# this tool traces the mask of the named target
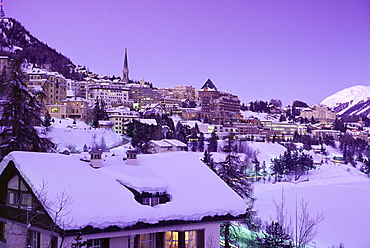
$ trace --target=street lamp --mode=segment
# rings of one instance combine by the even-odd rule
[[[295,247],[298,247],[298,209],[297,192],[297,184],[304,182],[310,181],[309,180],[308,178],[303,180],[290,182],[288,183],[294,183],[295,185]]]

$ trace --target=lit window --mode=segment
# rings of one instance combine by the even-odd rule
[[[6,223],[4,222],[0,222],[0,241],[5,242],[6,240]]]
[[[166,246],[164,247],[172,247],[177,248],[178,246],[179,239],[178,234],[178,232],[170,231],[169,231],[165,233],[165,244]]]
[[[171,248],[175,248],[179,247],[179,243],[182,247],[187,248],[191,248],[201,246],[202,241],[199,240],[199,245],[197,245],[197,232],[203,232],[201,231],[189,231],[181,232],[173,231],[169,231],[165,233],[165,247]],[[184,244],[184,246],[182,245],[180,244]]]
[[[139,247],[142,248],[153,248],[154,244],[153,238],[153,234],[147,233],[149,234],[140,234],[140,240]]]

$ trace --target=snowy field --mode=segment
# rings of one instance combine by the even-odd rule
[[[73,119],[56,119],[55,117],[55,121],[49,129],[48,136],[55,144],[57,144],[59,150],[66,148],[72,148],[79,152],[83,152],[83,146],[86,144],[87,147],[91,147],[95,140],[96,145],[100,145],[104,141],[107,147],[111,147],[120,144],[122,140],[122,137],[111,129],[100,128],[94,129],[89,125],[81,121],[77,121],[76,124],[73,124]]]
[[[308,203],[308,210],[312,218],[319,212],[323,212],[324,216],[324,220],[318,224],[318,234],[311,244],[311,247],[339,247],[340,242],[347,248],[363,248],[370,247],[370,237],[369,232],[370,216],[369,212],[370,206],[370,179],[351,166],[345,165],[325,164],[319,169],[310,173],[308,177],[310,181],[302,182],[297,184],[297,191],[295,190],[295,184],[286,182],[273,184],[271,183],[256,183],[254,192],[257,199],[255,203],[255,209],[258,210],[258,216],[264,221],[275,220],[275,210],[273,199],[280,201],[283,188],[286,199],[286,204],[288,211],[291,215],[293,227],[295,222],[295,201],[297,192],[298,206],[298,217],[300,214],[300,202],[302,198]]]

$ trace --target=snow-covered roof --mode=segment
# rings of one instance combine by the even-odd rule
[[[268,115],[270,114],[264,113],[260,113],[249,111],[241,111],[241,115],[242,115],[244,119],[254,118],[258,118],[260,120],[268,120],[272,119],[272,116]]]
[[[172,147],[172,146],[171,144],[166,142],[162,140],[151,140],[152,143],[158,146],[163,147]]]
[[[212,217],[228,215],[237,216],[245,213],[246,206],[244,200],[233,191],[215,174],[199,160],[199,156],[193,153],[182,152],[164,153],[145,155],[138,155],[137,165],[131,165],[123,161],[123,156],[114,156],[104,157],[101,168],[97,169],[92,168],[88,162],[81,161],[78,156],[47,153],[21,152],[17,151],[9,154],[0,164],[1,174],[9,161],[13,161],[17,170],[35,192],[42,190],[42,185],[46,185],[47,197],[49,202],[58,201],[58,197],[63,192],[71,198],[70,205],[65,211],[66,215],[62,215],[59,224],[64,224],[66,230],[78,229],[89,225],[98,228],[104,228],[114,225],[122,228],[136,224],[137,222],[154,223],[173,220],[196,221],[208,216]],[[121,184],[134,188],[139,191],[164,191],[171,196],[171,201],[164,204],[160,204],[153,207],[139,204],[134,198],[133,193]]]
[[[184,143],[176,139],[166,139],[162,140],[174,146],[179,147],[186,147],[188,146]]]
[[[150,125],[157,125],[157,121],[154,119],[140,119],[139,121],[142,123]]]

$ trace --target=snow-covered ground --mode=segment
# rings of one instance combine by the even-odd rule
[[[103,139],[107,147],[111,147],[118,144],[122,141],[122,137],[111,129],[100,128],[94,129],[89,125],[81,121],[77,121],[76,124],[73,124],[73,119],[56,119],[52,125],[49,129],[47,136],[57,145],[59,150],[66,148],[72,148],[79,152],[82,152],[85,143],[87,147],[91,147],[94,142],[99,145],[102,143]]]
[[[295,189],[295,183],[281,182],[276,184],[259,182],[255,183],[254,190],[257,199],[254,207],[258,212],[258,216],[264,221],[270,222],[275,216],[275,209],[273,200],[280,201],[282,189],[286,198],[286,205],[295,225],[295,208],[296,192],[298,201],[303,198],[308,203],[308,209],[311,216],[315,216],[317,212],[323,212],[324,220],[318,224],[318,234],[310,245],[314,247],[338,247],[341,242],[347,247],[361,248],[370,246],[370,236],[368,235],[370,219],[368,211],[370,207],[370,178],[351,166],[329,163],[322,166],[308,175],[309,181],[299,183]],[[53,141],[60,147],[73,145],[80,151],[84,145],[91,146],[95,136],[95,141],[99,144],[103,136],[108,147],[120,142],[123,138],[110,130],[104,129],[94,129],[79,121],[75,126],[72,120],[56,120],[49,134]],[[271,159],[284,153],[285,148],[279,144],[252,142],[248,142],[248,146],[255,151],[260,162],[264,161],[269,168]],[[213,153],[214,160],[219,161],[223,159],[224,154],[218,153]],[[114,153],[124,153],[128,145],[114,149]],[[331,156],[339,153],[334,149],[326,147]],[[197,153],[196,156],[203,157],[203,153]],[[318,162],[321,158],[315,158]]]
[[[337,104],[342,103],[346,103],[346,102],[350,103],[350,106],[354,105],[361,101],[365,101],[369,98],[370,94],[370,86],[358,85],[350,87],[349,87],[342,90],[324,99],[321,103],[322,104],[326,105],[329,107],[335,107]]]
[[[298,183],[296,190],[294,183],[283,182],[274,184],[270,183],[255,183],[255,195],[257,199],[255,203],[255,209],[258,210],[258,216],[264,221],[269,221],[275,218],[275,209],[273,200],[280,201],[282,192],[284,190],[287,208],[291,214],[293,226],[295,222],[295,202],[297,193],[298,204],[303,198],[308,204],[308,209],[312,217],[316,216],[316,213],[323,212],[324,216],[324,220],[318,224],[318,234],[310,245],[313,247],[338,247],[341,242],[347,247],[360,248],[370,247],[369,225],[370,221],[370,216],[369,212],[370,206],[370,179],[356,169],[351,166],[345,165],[338,165],[330,163],[322,165],[319,169],[311,172],[308,177],[309,181]],[[298,205],[298,217],[300,213],[300,206]]]

